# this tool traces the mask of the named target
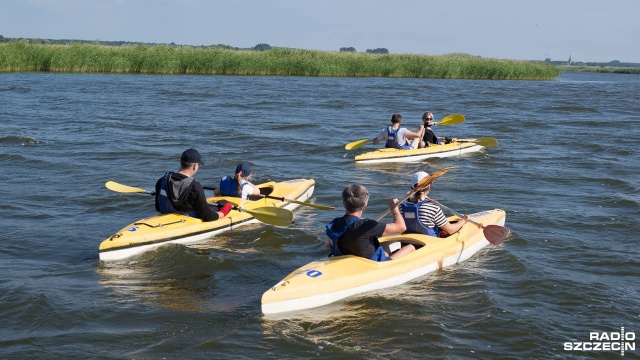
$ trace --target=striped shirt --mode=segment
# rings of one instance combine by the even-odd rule
[[[418,215],[420,220],[423,225],[427,227],[432,228],[436,226],[441,227],[448,222],[447,218],[445,217],[441,208],[437,205],[431,202],[424,202],[420,207],[418,211]],[[408,204],[416,204],[411,202],[407,201]]]

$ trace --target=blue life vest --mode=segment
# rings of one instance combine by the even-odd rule
[[[220,196],[228,196],[241,197],[241,193],[238,193],[237,188],[237,183],[236,179],[228,176],[223,176],[220,181]],[[241,186],[241,191],[247,183],[248,182],[243,182]]]
[[[331,253],[330,256],[337,256],[344,255],[340,250],[338,246],[338,240],[341,235],[352,225],[357,221],[361,219],[357,217],[355,217],[348,222],[342,230],[338,231],[333,231],[333,226],[334,222],[342,218],[336,218],[326,225],[326,234],[330,239],[329,241],[331,249]]]
[[[183,212],[176,210],[171,201],[167,195],[167,191],[166,188],[168,179],[171,174],[170,172],[167,172],[163,178],[160,187],[160,192],[158,195],[158,202],[161,214],[176,213],[186,215],[192,217],[198,218],[199,216],[198,212],[194,210],[190,212]]]
[[[436,225],[432,228],[426,226],[420,221],[419,216],[419,209],[422,204],[429,201],[426,199],[416,204],[410,203],[407,200],[400,204],[400,206],[407,230],[405,231],[408,233],[416,233],[430,235],[428,236],[440,237],[440,230]]]
[[[400,128],[400,127],[394,129],[391,127],[387,127],[387,141],[385,145],[386,148],[411,149],[410,143],[406,142],[402,145],[397,142],[397,134]]]

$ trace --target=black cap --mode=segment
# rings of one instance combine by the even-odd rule
[[[199,163],[200,165],[204,165],[204,163],[201,159],[201,155],[200,154],[196,149],[191,148],[184,151],[181,156],[181,162],[190,163]]]

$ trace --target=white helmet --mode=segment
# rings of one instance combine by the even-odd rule
[[[417,184],[425,178],[429,176],[428,172],[420,171],[415,173],[412,176],[411,184],[412,188],[415,188]]]

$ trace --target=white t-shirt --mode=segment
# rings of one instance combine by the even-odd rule
[[[253,186],[246,180],[242,180],[242,188],[241,199],[245,200],[246,198],[247,200],[248,196],[252,194],[254,190],[253,191]]]
[[[400,126],[396,134],[396,143],[402,146],[406,144],[407,142],[407,138],[406,134],[408,129],[401,127]],[[378,134],[377,138],[381,141],[386,141],[388,138],[387,126]]]

